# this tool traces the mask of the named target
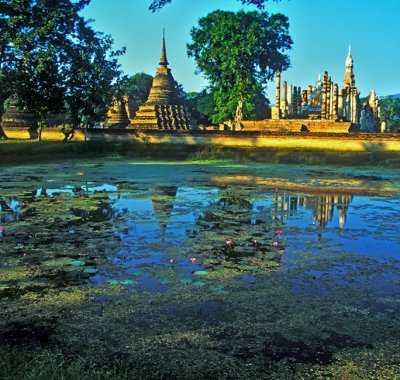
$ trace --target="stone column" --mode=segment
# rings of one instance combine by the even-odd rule
[[[279,107],[280,105],[281,96],[280,98],[281,77],[281,73],[278,71],[276,74],[276,100],[275,105]]]
[[[302,93],[302,108],[307,106],[308,104],[308,90],[303,90]]]
[[[283,81],[282,96],[281,105],[281,109],[282,117],[285,118],[286,118],[288,113],[287,110],[287,82],[285,81]]]
[[[298,103],[297,98],[297,86],[294,86],[293,89],[292,107],[292,113],[293,115],[297,115],[298,111],[297,106]]]
[[[312,92],[313,94],[313,90],[311,85],[310,84],[307,88],[307,105],[311,104],[310,103],[311,97]]]
[[[328,74],[325,70],[324,75],[324,80],[322,86],[322,96],[321,115],[321,119],[326,119],[327,117],[327,88]]]
[[[331,119],[331,78],[329,75],[328,77],[326,91],[326,119]]]
[[[328,78],[327,92],[326,95],[326,118],[328,119],[332,119],[332,80],[330,76]]]
[[[293,87],[294,86],[290,85],[288,87],[287,106],[288,104],[288,114],[289,116],[293,114],[293,108],[292,110],[293,102]]]
[[[301,94],[302,94],[300,85],[298,88],[297,99],[297,110],[298,114],[301,114],[302,110],[302,99]]]
[[[274,105],[271,109],[272,119],[279,119],[281,118],[280,101],[280,95],[281,79],[281,75],[279,71],[276,74],[276,98],[275,107]]]
[[[336,84],[334,84],[333,89],[333,102],[332,115],[332,119],[336,121],[338,118],[338,85]]]
[[[343,101],[343,95],[342,91],[339,91],[338,98],[338,115],[339,117],[343,117],[343,110],[344,106]]]

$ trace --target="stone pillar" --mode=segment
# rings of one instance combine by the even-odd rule
[[[342,117],[344,116],[343,113],[344,104],[343,103],[343,95],[342,91],[339,91],[338,98],[338,117]]]
[[[358,122],[358,110],[359,112],[357,105],[357,90],[358,89],[354,88],[352,90],[352,114],[351,112],[352,117],[351,120],[352,122],[357,124]]]
[[[288,113],[287,106],[287,82],[285,81],[283,81],[282,96],[281,105],[281,109],[282,117],[285,118],[286,118]]]
[[[281,75],[279,71],[276,74],[276,99],[275,106],[271,107],[271,113],[272,119],[279,119],[281,118],[280,101],[280,93],[281,79]]]
[[[293,89],[292,107],[292,113],[293,115],[297,115],[298,111],[297,104],[298,106],[297,96],[298,92],[297,91],[297,86],[294,86]]]
[[[289,84],[288,89],[287,103],[288,109],[288,114],[289,116],[293,114],[293,108],[292,110],[293,102],[293,86]]]
[[[310,84],[307,88],[307,105],[309,105],[311,100],[311,94],[313,93],[313,89],[311,85]]]
[[[332,77],[328,76],[326,90],[326,119],[331,119],[331,78]]]
[[[302,93],[302,108],[307,106],[308,104],[308,92],[307,90],[303,90]]]
[[[324,75],[324,79],[322,87],[322,96],[321,115],[321,119],[326,119],[327,117],[327,86],[328,78],[328,74],[325,70]]]
[[[297,99],[297,110],[298,114],[301,114],[302,110],[302,99],[301,94],[302,94],[300,85],[298,88]]]
[[[280,99],[281,99],[280,95],[281,79],[281,73],[278,71],[276,74],[276,100],[275,105],[279,107],[280,103]]]
[[[333,89],[333,97],[332,118],[335,122],[338,118],[338,85],[336,84],[334,84]]]

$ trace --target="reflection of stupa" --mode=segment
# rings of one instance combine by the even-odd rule
[[[173,207],[173,202],[176,196],[178,187],[173,186],[167,186],[163,187],[158,187],[154,189],[162,192],[164,197],[160,198],[153,197],[151,200],[152,202],[153,209],[157,218],[160,222],[160,225],[162,233],[162,239],[164,242],[167,222],[170,218]],[[165,195],[166,196],[171,198],[169,199],[165,199]]]
[[[147,101],[140,107],[132,121],[130,127],[133,128],[159,129],[190,129],[190,124],[189,115],[185,107],[179,99],[176,91],[174,79],[168,66],[165,44],[165,39],[163,36],[161,55],[159,65],[160,65],[156,72],[150,92]]]

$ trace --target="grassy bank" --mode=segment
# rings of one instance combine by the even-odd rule
[[[73,158],[118,157],[143,159],[188,160],[230,160],[242,162],[249,161],[271,163],[298,164],[314,164],[357,165],[366,165],[400,167],[400,153],[391,151],[359,152],[341,152],[329,150],[292,149],[286,148],[232,147],[214,146],[210,147],[181,144],[173,144],[163,143],[157,144],[130,142],[126,141],[120,142],[93,141],[83,142],[49,142],[27,141],[6,141],[0,141],[0,165],[19,163],[26,163]]]

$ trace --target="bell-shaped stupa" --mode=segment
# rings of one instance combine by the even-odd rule
[[[168,66],[165,43],[165,38],[163,34],[161,55],[158,69],[157,69],[147,101],[139,108],[131,122],[130,128],[173,130],[184,129],[190,129],[190,116],[182,102],[178,97],[175,86],[174,79]]]

